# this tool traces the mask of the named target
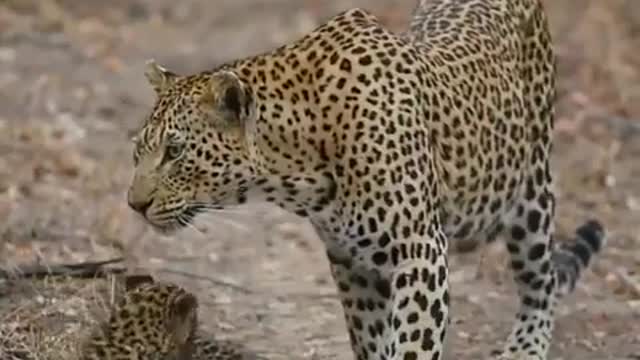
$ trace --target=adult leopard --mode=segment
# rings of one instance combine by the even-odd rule
[[[358,8],[341,13],[297,41],[261,55],[244,58],[194,75],[179,75],[150,61],[146,74],[157,95],[156,104],[135,138],[135,174],[128,193],[128,203],[160,231],[174,231],[189,224],[198,212],[263,200],[309,218],[324,243],[341,298],[353,350],[357,359],[441,359],[449,315],[448,267],[447,258],[449,242],[487,240],[504,233],[521,302],[514,326],[500,357],[508,359],[545,359],[550,345],[556,299],[573,289],[581,271],[604,244],[604,229],[595,219],[580,226],[574,241],[556,247],[553,242],[555,200],[550,166],[555,94],[555,60],[545,13],[540,0],[423,0],[418,3],[408,30],[400,35],[390,32],[371,14]]]

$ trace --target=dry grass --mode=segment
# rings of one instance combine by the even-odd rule
[[[114,277],[89,279],[55,276],[38,280],[26,279],[13,280],[6,285],[8,296],[0,300],[4,311],[0,319],[0,359],[29,359],[38,360],[77,359],[78,345],[95,326],[105,320],[115,296]]]

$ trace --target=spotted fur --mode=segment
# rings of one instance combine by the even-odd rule
[[[556,247],[553,242],[555,203],[550,165],[555,97],[555,58],[545,13],[540,0],[419,0],[406,33],[393,34],[371,14],[359,8],[343,12],[300,39],[269,52],[230,62],[217,68],[192,75],[178,75],[151,62],[146,74],[156,93],[157,101],[135,140],[135,173],[128,195],[129,204],[159,230],[170,232],[188,225],[198,212],[266,201],[308,218],[324,243],[342,303],[354,354],[357,359],[441,359],[449,320],[448,255],[449,244],[490,240],[504,233],[522,306],[501,356],[508,359],[546,359],[551,340],[556,299],[572,290],[581,272],[604,243],[604,230],[596,220],[579,227],[575,241]]]
[[[195,296],[175,284],[155,282],[152,277],[146,275],[126,276],[124,293],[112,310],[108,321],[96,328],[82,346],[79,360],[248,360],[259,359],[246,354],[238,344],[216,340],[212,338],[199,336],[197,332],[197,300]]]

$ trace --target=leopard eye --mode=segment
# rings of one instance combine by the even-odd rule
[[[182,152],[184,148],[183,144],[171,144],[167,146],[165,153],[165,160],[167,161],[174,160],[181,156]]]

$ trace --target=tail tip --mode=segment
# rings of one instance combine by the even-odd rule
[[[575,230],[578,237],[588,244],[594,253],[599,252],[605,244],[606,238],[604,227],[598,220],[592,219],[586,222]]]

